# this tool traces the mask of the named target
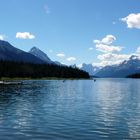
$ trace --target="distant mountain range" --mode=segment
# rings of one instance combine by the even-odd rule
[[[94,76],[102,67],[93,66],[92,64],[87,64],[83,63],[81,68],[80,69],[85,71],[88,72],[90,76]]]
[[[134,55],[132,55],[129,59],[124,61],[121,63],[117,65],[111,65],[103,67],[100,67],[94,66],[91,64],[82,64],[82,67],[79,68],[89,73],[90,76],[103,77],[112,77],[116,78],[127,77],[129,75],[135,74],[136,73],[140,73],[140,60],[138,56]]]
[[[95,74],[95,76],[104,77],[125,77],[132,74],[139,73],[140,73],[140,59],[137,57],[139,56],[133,55],[128,59],[130,60],[126,60],[121,63],[117,65],[107,66],[103,67],[100,71]]]
[[[4,41],[0,40],[0,60],[10,61],[21,62],[25,62],[37,64],[47,64],[62,65],[61,63],[57,61],[53,61],[42,51],[39,48],[35,47],[31,48],[29,52],[26,52],[15,47],[6,41]],[[117,65],[114,65],[102,67],[93,66],[92,64],[86,64],[84,62],[80,68],[80,69],[89,73],[90,76],[105,77],[125,77],[136,73],[140,73],[140,60],[136,55],[132,55],[129,59],[124,61],[121,63]],[[70,66],[74,68],[78,67],[75,65]]]

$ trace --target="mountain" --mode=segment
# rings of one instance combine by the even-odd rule
[[[106,66],[100,70],[100,71],[95,74],[95,76],[102,77],[116,77],[114,78],[121,77],[125,77],[132,74],[139,73],[140,73],[140,59],[137,57],[139,56],[133,55],[127,60],[126,60],[119,64],[118,65]]]
[[[85,71],[89,73],[90,76],[94,76],[101,68],[101,67],[94,66],[91,64],[87,64],[83,63],[81,68],[80,69]]]
[[[6,41],[4,41],[0,40],[0,77],[8,77],[12,78],[15,77],[20,78],[18,77],[24,78],[30,77],[28,78],[44,78],[49,77],[68,78],[89,78],[89,77],[88,73],[84,72],[83,71],[78,69],[74,69],[70,67],[66,66],[50,65],[48,65],[48,62],[53,63],[47,56],[47,55],[42,52],[38,49],[37,56],[27,52],[25,52],[17,48],[16,48]],[[37,50],[36,48],[33,49],[35,49]]]
[[[73,68],[78,68],[76,64],[74,64],[72,65],[69,66]]]
[[[61,66],[64,65],[59,62],[57,61],[52,61],[48,56],[48,55],[38,48],[36,47],[34,47],[30,49],[29,53],[44,61],[48,64],[53,64]]]
[[[47,55],[48,54],[46,54],[38,48],[36,47],[34,47],[30,49],[29,53],[44,61],[47,63],[51,64],[54,63]]]
[[[61,62],[55,61],[54,62],[55,64],[59,66],[66,66],[66,65],[59,63]]]
[[[19,62],[25,62],[32,63],[36,63],[40,64],[45,63],[44,61],[40,59],[29,53],[23,51],[13,46],[8,42],[6,41],[0,40],[0,60],[14,61]]]

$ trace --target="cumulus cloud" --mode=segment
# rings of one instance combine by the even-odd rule
[[[109,53],[118,52],[122,50],[122,47],[118,46],[115,46],[111,44],[116,40],[116,37],[112,35],[106,35],[106,37],[105,37],[101,40],[94,40],[93,42],[95,43],[96,47],[97,50],[102,52],[105,53]]]
[[[93,66],[102,67],[109,65],[110,65],[112,64],[108,61],[102,61],[100,62],[96,62],[92,63]]]
[[[82,65],[84,64],[78,64],[77,66],[78,68],[82,68]]]
[[[23,39],[34,39],[36,37],[34,35],[28,32],[17,32],[16,34],[16,38]]]
[[[119,52],[123,49],[119,46],[115,46],[111,45],[111,46],[103,44],[96,44],[96,48],[97,50],[102,52],[105,53],[110,53],[108,52],[112,53],[115,52]]]
[[[67,61],[75,61],[77,59],[74,57],[71,57],[67,58]]]
[[[120,64],[122,61],[118,61],[120,60],[116,61],[112,62],[114,61],[106,61],[96,62],[92,64],[95,66],[102,67],[112,65]]]
[[[135,14],[133,13],[131,14],[130,14],[127,16],[121,19],[122,21],[126,23],[128,28],[135,28],[140,29],[140,13]]]
[[[140,54],[140,46],[139,46],[136,51],[136,53]]]
[[[132,55],[127,54],[129,55],[125,54],[118,54],[109,53],[101,55],[100,56],[99,54],[97,58],[102,61],[120,61],[118,60],[122,61],[128,59],[130,59],[128,58]]]
[[[94,40],[93,42],[96,44],[102,44],[109,45],[113,43],[116,39],[116,37],[112,35],[106,35],[106,37],[105,37],[101,40]]]
[[[58,53],[57,56],[62,58],[66,56],[65,55],[64,53]]]
[[[108,35],[104,38],[103,38],[101,42],[104,44],[110,45],[111,44],[116,40],[116,37],[112,35]]]
[[[92,41],[96,44],[100,44],[103,43],[99,40],[94,40]]]
[[[97,58],[99,60],[101,60],[97,63],[93,63],[93,65],[99,66],[103,66],[110,65],[119,64],[125,60],[128,60],[132,54],[122,54],[120,53],[122,49],[122,47],[120,46],[113,45],[113,43],[116,39],[116,37],[112,35],[105,35],[107,36],[100,40],[94,40],[94,41],[96,47],[96,51],[97,50],[103,53],[103,54],[98,55]],[[140,49],[139,50],[140,52]]]
[[[109,53],[105,53],[107,54],[98,55],[97,58],[101,61],[98,63],[93,63],[94,65],[99,66],[103,66],[112,65],[119,64],[125,60],[128,60],[131,56],[133,54],[121,54]]]
[[[0,35],[0,40],[4,40],[5,36],[6,35]]]

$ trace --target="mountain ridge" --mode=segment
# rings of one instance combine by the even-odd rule
[[[48,57],[48,55],[38,48],[34,46],[34,47],[31,48],[29,52],[31,54],[44,61],[49,64],[55,63]]]
[[[136,55],[132,55],[128,60],[124,60],[122,63],[115,65],[107,66],[103,67],[100,71],[95,74],[95,76],[102,77],[110,77],[117,78],[121,77],[119,78],[127,77],[129,75],[137,73],[140,73],[140,60],[138,56]]]
[[[41,64],[46,62],[44,62],[44,61],[40,59],[29,53],[15,47],[8,42],[6,41],[0,40],[0,60],[12,61],[21,62],[37,63]]]
[[[94,66],[91,64],[89,64],[83,63],[81,67],[80,68],[80,69],[85,71],[89,73],[90,76],[94,76],[101,68],[101,67]]]

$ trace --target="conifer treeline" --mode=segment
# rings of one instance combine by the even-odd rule
[[[134,74],[128,75],[127,78],[140,78],[140,73],[136,73]]]
[[[51,65],[47,64],[36,64],[20,62],[4,61],[0,61],[0,77],[18,78],[44,78],[49,77],[66,78],[89,78],[89,74],[88,73],[81,70],[77,68],[74,68],[66,66]]]

